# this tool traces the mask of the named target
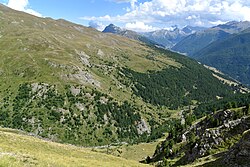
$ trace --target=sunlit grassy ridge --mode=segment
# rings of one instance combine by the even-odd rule
[[[85,148],[81,148],[69,145],[65,145],[39,139],[35,137],[29,136],[23,134],[19,134],[20,132],[8,129],[0,129],[0,166],[6,167],[7,166],[17,167],[30,166],[37,166],[41,167],[45,166],[62,167],[71,166],[78,167],[76,166],[89,167],[124,167],[137,167],[150,166],[148,165],[140,164],[135,161],[127,160],[109,155],[104,154],[90,151],[90,149]]]

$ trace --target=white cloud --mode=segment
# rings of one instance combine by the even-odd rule
[[[217,21],[213,22],[211,21],[210,23],[214,25],[224,24],[227,23],[220,20]]]
[[[103,31],[105,27],[105,25],[104,25],[100,22],[90,21],[89,24],[89,26],[96,29],[100,31]]]
[[[199,17],[195,15],[191,15],[187,17],[186,16],[186,20],[199,19]]]
[[[246,20],[250,21],[250,0],[149,0],[145,2],[139,4],[137,0],[112,0],[118,2],[124,2],[131,3],[131,7],[126,13],[122,15],[112,16],[109,15],[100,17],[82,17],[86,20],[107,21],[115,23],[121,23],[126,24],[131,27],[136,25],[136,23],[142,22],[148,25],[158,25],[162,27],[169,27],[172,25],[184,26],[185,25],[214,26],[215,23],[222,23],[233,20],[240,21]],[[143,27],[143,25],[140,26]]]
[[[25,12],[39,17],[41,17],[43,16],[39,13],[29,8],[28,9],[29,1],[27,0],[9,0],[7,4],[7,6],[11,8],[16,10]]]
[[[146,25],[145,23],[141,22],[135,22],[133,23],[126,23],[125,28],[131,30],[139,32],[148,32],[157,30],[158,29],[152,26]]]
[[[131,9],[135,9],[136,5],[136,3],[139,1],[137,0],[110,0],[117,3],[130,3]],[[130,9],[127,10],[130,11]]]
[[[20,11],[25,9],[25,8],[28,4],[28,0],[9,0],[9,1],[7,5],[7,6],[16,10],[20,10]]]
[[[237,20],[237,18],[240,18],[242,20],[249,20],[250,22],[250,5],[248,6],[243,6],[245,5],[239,2],[240,1],[236,1],[230,4],[228,3],[223,3],[223,7],[225,11],[225,15],[231,15],[229,16],[233,17],[233,19]],[[225,17],[227,16],[223,16]]]

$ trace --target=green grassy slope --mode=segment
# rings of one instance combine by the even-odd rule
[[[81,148],[69,145],[65,145],[39,139],[35,137],[19,134],[22,132],[9,129],[4,129],[0,128],[0,166],[10,166],[14,167],[31,166],[29,167],[36,166],[43,167],[47,166],[62,167],[71,166],[78,167],[76,166],[89,167],[113,167],[117,166],[118,167],[122,166],[127,167],[139,167],[148,166],[150,165],[139,164],[137,161],[127,160],[109,155],[104,154],[90,151],[92,149],[85,148]]]

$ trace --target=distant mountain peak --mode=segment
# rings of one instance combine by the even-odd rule
[[[105,33],[120,33],[122,30],[120,27],[116,26],[115,25],[111,23],[110,25],[109,23],[108,27],[107,25],[103,31]]]
[[[184,31],[186,33],[192,33],[193,31],[190,26],[186,26],[181,30]]]
[[[114,25],[115,24],[110,24],[101,32],[106,33],[111,33],[126,37],[134,40],[140,41],[149,45],[160,46],[158,47],[163,47],[163,46],[156,42],[149,39],[143,35],[131,30],[123,29],[119,27]]]
[[[202,27],[197,27],[187,26],[181,29],[176,26],[177,25],[173,26],[169,27],[171,28],[158,30],[152,32],[144,33],[145,36],[153,41],[154,41],[162,45],[166,48],[170,48],[174,46],[177,43],[189,35],[198,31],[204,30],[206,28]]]
[[[233,24],[238,24],[240,22],[234,21],[230,21],[224,24],[228,25]]]

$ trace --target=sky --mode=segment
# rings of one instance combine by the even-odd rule
[[[250,21],[250,0],[0,0],[1,3],[16,10],[22,11],[41,17],[51,17],[55,19],[61,18],[80,24],[87,26],[91,26],[99,30],[103,30],[105,26],[111,23],[124,28],[140,32],[147,32],[165,28],[166,29],[174,26],[183,27],[187,25],[194,26],[210,27],[216,25],[225,23],[229,21],[243,21],[247,20]]]

